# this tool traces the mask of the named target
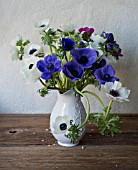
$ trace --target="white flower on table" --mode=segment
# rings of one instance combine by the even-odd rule
[[[113,82],[115,83],[111,82],[108,82],[104,84],[106,85],[102,85],[102,90],[103,88],[106,93],[107,97],[109,97],[114,100],[121,102],[125,101],[129,101],[128,98],[128,97],[130,93],[130,89],[129,91],[126,87],[122,87],[122,83],[117,81]]]
[[[49,29],[49,19],[44,19],[46,20],[42,20],[35,23],[35,25],[36,29],[40,32],[47,32]]]
[[[42,47],[42,46],[35,44],[29,44],[25,47],[24,52],[25,57],[23,58],[27,58],[31,56],[38,56],[43,54],[44,52],[43,48]]]
[[[42,73],[37,69],[36,65],[37,63],[40,59],[40,58],[33,56],[29,58],[25,58],[23,61],[23,65],[20,71],[26,79],[27,83],[29,83],[36,82],[40,77]]]
[[[67,132],[71,125],[70,126],[70,121],[68,117],[66,115],[64,116],[60,116],[56,117],[54,124],[53,122],[54,133],[57,134],[65,134]]]

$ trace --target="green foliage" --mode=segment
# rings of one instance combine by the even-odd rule
[[[56,33],[53,29],[49,29],[45,34],[46,35],[43,35],[41,39],[42,39],[42,41],[44,44],[45,45],[51,46],[53,43],[54,42],[55,42],[56,37],[57,39]]]
[[[20,47],[19,50],[19,59],[22,60],[24,54],[24,50],[25,46],[29,44],[30,42],[31,41],[27,40],[25,42],[21,39],[16,42],[16,46]]]
[[[72,124],[73,121],[71,119],[70,123],[71,127],[68,129],[69,133],[64,135],[66,136],[66,137],[70,139],[71,139],[71,143],[76,143],[77,139],[78,141],[79,135],[80,130],[78,129],[78,125]]]
[[[41,97],[45,97],[48,93],[48,88],[46,87],[44,87],[38,90],[38,92],[39,92]]]
[[[122,132],[120,129],[120,117],[116,115],[109,115],[106,117],[102,114],[96,113],[92,113],[94,114],[91,114],[89,119],[93,122],[94,125],[98,127],[100,134],[104,135],[108,135],[115,136],[113,135],[118,134]]]

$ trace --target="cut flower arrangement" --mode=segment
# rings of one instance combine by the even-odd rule
[[[70,141],[73,144],[77,142],[89,119],[98,127],[99,131],[102,135],[107,135],[111,134],[113,136],[116,134],[121,133],[120,126],[120,119],[118,115],[111,115],[110,112],[113,101],[123,102],[124,101],[128,101],[128,97],[131,92],[126,87],[122,87],[122,83],[120,82],[118,77],[115,76],[115,71],[111,64],[116,62],[123,56],[121,52],[122,51],[119,45],[116,41],[112,33],[103,32],[99,35],[95,33],[94,29],[87,27],[77,28],[73,25],[67,26],[63,25],[55,30],[49,26],[49,20],[43,20],[36,23],[35,26],[39,33],[40,33],[43,46],[36,44],[31,44],[29,40],[23,40],[21,36],[17,36],[16,39],[11,42],[11,54],[12,60],[22,60],[22,66],[21,70],[28,83],[39,81],[42,83],[43,87],[38,91],[42,97],[46,96],[50,90],[57,90],[62,97],[65,94],[72,93],[77,99],[82,97],[86,100],[87,108],[87,113],[81,117],[81,123],[76,123],[77,121],[70,117],[72,111],[71,110],[70,115],[63,113],[58,116],[58,113],[53,117],[54,121],[51,124],[53,135],[60,141],[58,136],[63,135],[65,139],[58,144],[67,142],[66,139]],[[91,91],[84,90],[88,85],[92,85],[105,92],[106,96],[110,98],[108,106],[105,106],[103,102],[98,95]],[[90,103],[86,94],[92,95],[100,104],[103,110],[103,113],[90,113]],[[45,52],[45,46],[49,46],[49,52]],[[85,112],[81,103],[82,109],[78,110],[78,112]],[[62,113],[63,107],[60,108]],[[68,99],[67,102],[72,101]],[[56,112],[59,112],[57,108]],[[76,108],[77,103],[74,107]]]

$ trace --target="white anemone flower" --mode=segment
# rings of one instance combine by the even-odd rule
[[[40,56],[43,52],[44,53],[42,46],[35,44],[30,44],[26,46],[24,50],[24,53],[25,57],[23,58],[28,58],[30,56],[38,56],[40,53]]]
[[[20,60],[19,59],[19,52],[17,48],[13,46],[11,46],[11,55],[12,61]]]
[[[70,126],[70,121],[68,117],[66,115],[64,116],[60,116],[56,117],[54,124],[53,122],[54,133],[57,134],[65,134],[67,132],[71,125]]]
[[[97,42],[90,42],[88,47],[93,49],[97,51],[98,58],[99,57],[100,57],[104,54],[99,45]]]
[[[29,58],[25,58],[23,61],[23,65],[21,70],[20,71],[23,75],[27,82],[27,84],[34,82],[36,82],[40,77],[42,73],[37,69],[36,65],[37,63],[40,59],[40,58],[33,56]]]
[[[60,27],[62,31],[67,32],[71,32],[75,30],[76,28],[77,27],[73,24],[67,25],[63,24],[62,23]]]
[[[109,56],[103,56],[102,58],[106,60],[106,63],[107,65],[112,63],[116,63],[117,61],[115,57],[111,55],[107,55]]]
[[[14,38],[16,39],[14,39],[10,42],[11,48],[11,55],[12,61],[20,60],[19,59],[19,47],[16,46],[16,43],[20,40],[22,40],[22,37],[19,35],[18,35]]]
[[[35,23],[35,26],[38,31],[43,32],[47,32],[49,28],[49,19],[44,19],[46,20],[42,20]]]
[[[99,35],[93,33],[90,38],[95,42],[98,43],[103,43],[107,40],[106,39]]]
[[[114,100],[121,102],[125,101],[129,101],[128,98],[128,97],[130,93],[130,89],[129,91],[126,87],[122,87],[122,83],[117,81],[113,82],[115,83],[111,82],[108,82],[104,84],[106,85],[102,85],[102,87],[106,93],[106,95]]]

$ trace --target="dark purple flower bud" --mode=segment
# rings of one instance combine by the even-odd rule
[[[113,44],[109,43],[105,45],[105,48],[106,52],[110,52],[111,54],[112,55],[116,57],[118,57],[121,56],[119,57],[123,56],[121,53],[122,50],[120,48],[118,44]]]
[[[115,72],[114,68],[110,65],[107,65],[99,69],[97,69],[94,73],[94,75],[99,82],[101,86],[101,84],[105,84],[106,82],[110,82],[119,81],[119,79],[115,77],[114,78]]]
[[[112,33],[106,33],[107,42],[114,42],[114,37]]]
[[[63,73],[67,76],[66,77],[70,78],[72,82],[73,82],[82,78],[84,70],[82,70],[84,69],[80,67],[76,62],[72,60],[72,61],[69,62],[64,65],[62,71],[63,69]]]
[[[97,62],[93,64],[91,68],[92,69],[92,73],[93,75],[95,71],[100,68],[104,67],[106,65],[106,61],[107,60],[103,59],[99,62]]]
[[[45,79],[45,80],[50,78],[52,73],[56,72],[60,72],[61,70],[61,64],[60,60],[57,60],[57,56],[54,54],[51,56],[47,56],[43,59],[45,60],[39,60],[37,63],[37,67],[42,73],[41,78]]]
[[[65,51],[69,51],[73,49],[74,49],[75,43],[72,39],[68,38],[62,38],[62,47]]]
[[[81,48],[85,47],[85,44],[82,40],[79,44],[79,48]]]
[[[106,38],[106,32],[103,31],[101,35],[102,37]]]
[[[109,43],[105,45],[105,48],[106,52],[110,52],[113,51],[114,47],[114,44]]]
[[[71,53],[73,57],[75,62],[83,68],[90,68],[94,62],[95,62],[97,58],[97,54],[95,50],[88,48],[78,48],[80,49],[75,49],[71,51]]]
[[[118,44],[114,44],[114,49],[112,54],[113,56],[117,57],[121,56],[120,57],[124,56],[121,54],[122,51]]]

